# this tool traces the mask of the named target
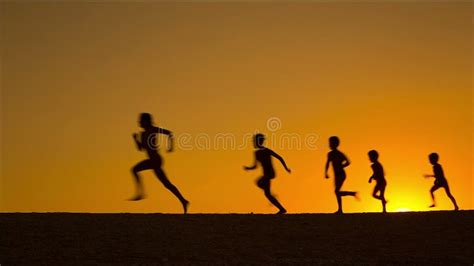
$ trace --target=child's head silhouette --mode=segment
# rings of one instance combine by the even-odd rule
[[[336,150],[340,143],[340,142],[339,138],[336,136],[331,136],[329,139],[329,144],[330,148],[334,150],[335,148]]]
[[[141,113],[140,115],[140,119],[139,121],[140,127],[145,128],[151,127],[153,123],[152,121],[152,117],[150,113]]]
[[[438,163],[439,157],[440,156],[436,153],[431,153],[429,156],[429,160],[431,164],[435,164]]]
[[[368,155],[371,162],[376,162],[378,159],[379,155],[377,151],[376,150],[372,150],[368,152]]]
[[[254,144],[255,148],[259,148],[263,147],[264,139],[265,141],[265,136],[263,134],[259,133],[258,133],[254,135]]]

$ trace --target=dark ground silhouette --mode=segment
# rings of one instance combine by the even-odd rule
[[[264,194],[271,203],[279,209],[278,214],[285,214],[287,211],[280,203],[271,193],[271,181],[276,176],[272,162],[272,156],[279,160],[284,167],[286,171],[290,173],[291,171],[287,166],[283,158],[272,150],[268,148],[263,146],[265,138],[263,134],[256,134],[254,137],[254,147],[256,148],[255,155],[255,160],[253,166],[244,166],[244,170],[251,170],[256,169],[259,164],[263,170],[263,176],[257,180],[257,186],[263,190]]]
[[[5,265],[78,265],[104,263],[120,264],[173,265],[313,265],[369,264],[388,265],[413,264],[420,265],[472,265],[474,258],[473,232],[474,211],[444,212],[433,211],[421,213],[357,214],[335,215],[331,214],[271,215],[212,215],[110,214],[0,214],[0,264]]]

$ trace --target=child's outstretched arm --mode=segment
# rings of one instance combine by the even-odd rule
[[[350,162],[348,158],[343,154],[344,158],[344,160],[342,164],[342,168],[343,166],[344,168],[350,165]]]
[[[291,169],[289,169],[287,165],[286,164],[286,163],[282,157],[273,151],[271,151],[271,155],[280,161],[283,166],[284,166],[285,170],[289,173],[291,173]]]
[[[435,175],[431,174],[425,174],[423,175],[426,179],[427,178],[435,177]]]
[[[163,134],[168,136],[168,152],[172,152],[174,148],[174,138],[173,133],[169,130],[157,127],[156,129],[156,133]]]
[[[133,134],[133,138],[135,142],[137,149],[141,151],[143,148],[142,144],[141,143],[138,139],[138,135],[139,134],[135,133]]]
[[[375,172],[376,174],[375,170],[375,166],[373,165],[371,165],[372,171],[373,169],[373,174],[371,176],[368,181],[368,183],[371,183],[375,176]]]
[[[174,148],[174,137],[172,133],[170,132],[168,135],[168,152],[172,152]]]
[[[369,178],[368,183],[371,183],[374,177],[374,175],[373,175]]]
[[[245,171],[246,170],[253,170],[257,168],[257,161],[255,157],[254,162],[252,166],[245,166],[243,167]]]

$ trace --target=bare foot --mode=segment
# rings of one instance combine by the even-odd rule
[[[454,210],[456,211],[459,211],[459,207],[457,206],[456,205]]]
[[[132,201],[137,201],[141,200],[145,198],[143,195],[139,194],[127,200]]]
[[[433,208],[436,207],[436,204],[433,204],[429,206],[429,208]]]
[[[183,206],[184,214],[187,214],[188,207],[190,203],[189,201],[185,200],[182,204]]]
[[[361,201],[360,194],[359,192],[355,192],[354,196],[357,201]]]
[[[280,211],[275,214],[286,214],[287,212],[287,210],[285,209],[280,209],[282,210],[278,210]]]
[[[341,210],[339,210],[334,213],[335,214],[343,214],[343,211]]]

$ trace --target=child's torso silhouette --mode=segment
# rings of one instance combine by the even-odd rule
[[[273,167],[271,158],[272,156],[272,152],[270,149],[266,148],[262,148],[256,151],[255,150],[256,159],[261,165],[263,169],[264,175],[265,176],[272,178],[276,177],[275,176],[274,168]]]
[[[384,173],[383,167],[380,162],[376,161],[378,162],[374,162],[371,166],[373,170],[374,176],[374,180],[378,182],[385,182]]]
[[[444,172],[441,165],[437,163],[433,166],[433,170],[435,179],[435,183],[443,184],[446,183],[446,179],[444,173]]]
[[[336,176],[343,175],[345,175],[344,167],[343,166],[343,162],[348,160],[347,159],[346,156],[341,152],[339,150],[335,149],[336,150],[333,150],[328,153],[328,157],[332,164],[333,169]]]
[[[160,155],[158,153],[158,143],[156,138],[158,137],[156,132],[159,132],[159,128],[155,127],[151,129],[147,129],[141,133],[141,144],[142,146],[146,151],[150,159],[160,159]]]

